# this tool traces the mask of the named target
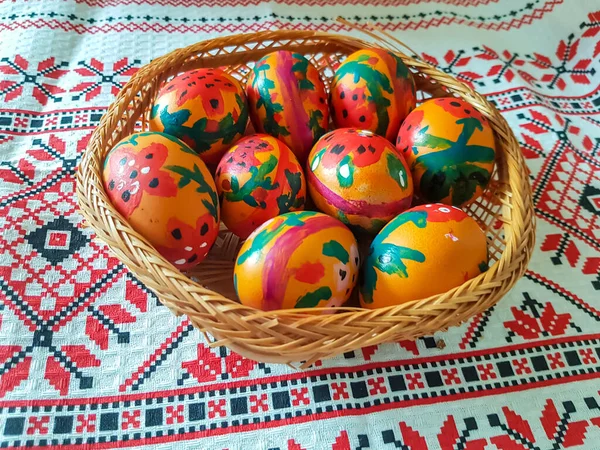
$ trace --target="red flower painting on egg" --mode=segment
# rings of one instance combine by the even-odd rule
[[[176,195],[177,191],[176,183],[168,172],[160,170],[167,157],[167,149],[165,145],[158,143],[154,143],[138,152],[126,147],[116,147],[119,153],[120,158],[107,158],[110,173],[121,175],[120,181],[108,180],[107,191],[111,201],[125,217],[129,217],[138,206],[144,190],[153,195],[165,197],[172,197]]]
[[[322,159],[323,166],[327,168],[334,168],[347,156],[352,159],[353,165],[357,167],[364,167],[369,166],[379,161],[383,152],[386,147],[379,145],[373,145],[366,140],[355,148],[353,140],[348,146],[341,143],[335,143],[331,149],[323,154]],[[324,142],[329,142],[328,138],[338,140],[343,134],[347,135],[349,139],[354,139],[362,137],[369,137],[374,136],[372,132],[363,130],[347,129],[342,129],[330,133],[322,138]]]
[[[205,111],[209,113],[220,114],[224,112],[223,92],[237,92],[238,88],[229,80],[216,77],[219,74],[209,70],[202,72],[198,70],[194,70],[183,74],[173,79],[164,89],[159,92],[159,95],[171,92],[175,92],[179,94],[177,98],[177,106],[183,105],[186,101],[198,98],[201,98]],[[208,83],[204,81],[208,79]]]
[[[439,105],[443,110],[451,114],[457,118],[463,118],[472,117],[482,122],[487,122],[483,115],[468,103],[461,99],[448,97],[446,98],[438,98],[433,100],[435,104]]]
[[[248,120],[247,100],[245,90],[233,76],[219,69],[204,68],[183,73],[169,81],[160,91],[152,107],[149,124],[152,130],[163,132],[181,139],[200,155],[208,165],[216,164],[230,145],[239,139],[245,132]]]
[[[369,131],[352,129],[336,129],[317,142],[308,158],[307,169],[307,178],[311,197],[318,209],[339,219],[344,223],[371,233],[376,233],[392,218],[409,207],[411,203],[413,191],[412,179],[407,165],[403,157],[388,140]]]
[[[215,240],[219,231],[219,227],[215,223],[214,217],[211,214],[207,213],[197,219],[195,227],[189,225],[176,218],[170,218],[167,224],[167,230],[170,237],[168,246],[160,247],[158,249],[160,253],[175,264],[181,271],[195,266],[198,260],[204,259]]]

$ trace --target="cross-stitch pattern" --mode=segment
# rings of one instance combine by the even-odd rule
[[[600,11],[581,2],[486,0],[214,0],[84,0],[14,1],[0,1],[0,371],[0,448],[109,448],[147,446],[154,448],[295,450],[420,449],[600,449],[600,132]],[[175,317],[83,226],[74,195],[76,166],[93,129],[125,82],[147,62],[173,49],[218,35],[286,28],[348,33],[336,16],[341,15],[353,23],[378,25],[417,50],[422,58],[485,94],[511,124],[527,160],[537,216],[537,242],[528,272],[497,305],[460,326],[422,339],[369,347],[317,363],[305,371],[247,360],[224,348],[211,349],[186,317]]]

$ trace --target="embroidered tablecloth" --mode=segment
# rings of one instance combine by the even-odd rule
[[[384,449],[600,449],[600,29],[600,5],[589,2],[486,0],[138,0],[1,0],[0,13],[0,447],[111,448],[143,445],[157,448],[309,450]],[[528,272],[501,302],[462,326],[415,341],[369,347],[320,362],[306,372],[247,360],[225,349],[210,349],[185,317],[176,318],[83,227],[74,196],[74,171],[92,130],[122,85],[144,64],[169,50],[218,35],[284,28],[345,32],[337,16],[359,23],[370,22],[394,34],[421,53],[423,58],[487,95],[511,124],[530,168],[537,222],[537,244]]]

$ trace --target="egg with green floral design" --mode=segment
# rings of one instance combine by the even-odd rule
[[[152,108],[149,124],[151,130],[162,132],[177,137],[198,153],[206,164],[216,165],[226,150],[245,133],[248,121],[248,109],[245,91],[241,85],[234,77],[219,69],[213,68],[202,68],[183,73],[174,78],[161,88]]]
[[[207,255],[218,234],[219,228],[219,202],[214,182],[206,166],[198,155],[183,142],[169,135],[156,132],[134,133],[116,144],[106,157],[103,172],[103,179],[105,190],[112,204],[137,232],[143,236],[168,260],[179,270],[189,269],[201,262]]]
[[[416,94],[415,83],[411,72],[398,56],[386,50],[374,48],[360,50],[348,56],[337,69],[332,82],[330,100],[333,122],[337,128],[358,128],[371,131],[392,141],[396,138],[400,126],[403,120],[416,105]]]
[[[216,171],[216,184],[220,199],[222,219],[227,228],[241,238],[246,239],[252,231],[267,220],[281,214],[303,209],[306,197],[306,184],[302,168],[292,151],[282,142],[272,136],[261,134],[244,137],[224,155]]]
[[[404,159],[389,141],[369,131],[348,128],[335,130],[322,137],[315,145],[309,156],[306,171],[309,193],[318,209],[339,219],[344,223],[371,233],[376,233],[392,218],[410,207],[413,194],[412,178]]]
[[[269,54],[258,60],[250,73],[247,87],[250,115],[256,131],[274,136],[289,146],[299,160],[303,165],[314,143],[328,130],[329,112],[325,87],[317,69],[301,54],[282,50]]]
[[[438,98],[428,100],[412,111],[401,126],[396,143],[397,148],[407,160],[414,179],[416,195],[426,202],[440,202],[448,205],[463,206],[472,202],[482,195],[490,180],[494,169],[496,151],[493,131],[487,119],[470,104],[464,100],[456,98]]]
[[[356,240],[350,230],[337,219],[321,213],[305,211],[298,211],[281,215],[269,220],[254,231],[241,247],[234,269],[234,285],[238,296],[242,304],[266,311],[281,309],[325,307],[324,312],[334,312],[330,309],[343,305],[348,300],[356,283],[359,264],[359,254]]]
[[[396,305],[413,300],[417,300],[445,292],[456,287],[487,270],[488,266],[487,240],[485,234],[474,219],[458,208],[441,204],[428,204],[413,208],[397,216],[384,227],[371,243],[363,268],[360,290],[361,306],[371,309]]]

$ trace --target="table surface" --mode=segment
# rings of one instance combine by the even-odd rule
[[[39,446],[110,448],[144,445],[157,448],[298,450],[303,449],[600,449],[600,133],[600,4],[591,2],[484,0],[272,0],[53,0],[3,1],[0,9],[0,447]],[[376,23],[422,53],[423,58],[487,95],[512,126],[531,170],[537,225],[537,242],[528,272],[499,304],[460,327],[419,340],[370,347],[321,362],[305,372],[247,360],[224,349],[210,349],[185,317],[176,318],[83,227],[74,196],[74,170],[91,132],[118,91],[142,65],[172,49],[218,35],[284,28],[344,31],[334,18],[341,14],[352,21]]]

